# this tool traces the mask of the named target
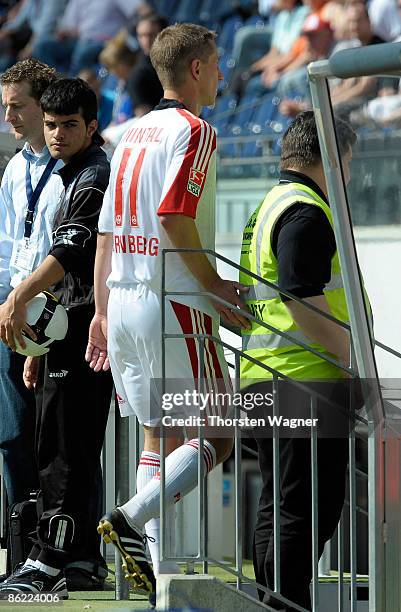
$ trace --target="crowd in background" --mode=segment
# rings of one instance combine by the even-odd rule
[[[318,0],[222,0],[217,7],[209,0],[53,0],[1,0],[0,5],[0,73],[20,59],[35,57],[69,76],[79,76],[88,81],[97,93],[99,102],[99,122],[107,144],[114,149],[126,127],[151,109],[161,97],[161,86],[149,59],[150,48],[158,32],[170,23],[178,21],[196,21],[217,31],[222,70],[226,79],[220,89],[220,100],[228,100],[219,107],[226,111],[247,102],[272,95],[281,117],[289,118],[310,107],[307,65],[314,60],[326,58],[338,50],[401,40],[401,0]],[[350,119],[355,126],[384,126],[397,124],[401,119],[401,96],[398,79],[384,79],[373,77],[331,81],[332,102],[338,114]],[[206,111],[205,115],[213,123],[214,116]],[[2,130],[9,130],[5,123]]]

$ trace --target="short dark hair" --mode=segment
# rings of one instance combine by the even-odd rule
[[[309,168],[321,162],[321,154],[315,118],[313,111],[306,111],[299,114],[290,125],[283,136],[280,164],[281,170],[292,168]],[[341,157],[348,152],[349,148],[355,144],[357,138],[356,134],[350,124],[336,116],[335,124]]]
[[[41,98],[40,103],[43,113],[53,113],[56,115],[70,115],[79,113],[83,118],[87,126],[92,120],[97,119],[98,106],[97,108],[97,98],[95,92],[86,82],[79,78],[65,78],[57,81],[48,87],[43,94]]]
[[[58,77],[57,71],[40,61],[35,59],[27,59],[16,63],[12,66],[1,75],[0,80],[2,86],[10,85],[23,82],[29,83],[30,87],[30,96],[39,102],[43,93]]]

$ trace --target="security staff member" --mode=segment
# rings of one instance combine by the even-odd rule
[[[25,565],[0,585],[0,598],[6,598],[9,593],[55,593],[60,599],[68,596],[63,570],[67,565],[88,556],[102,564],[96,527],[96,515],[102,508],[93,508],[96,483],[100,468],[99,461],[111,398],[112,382],[110,372],[93,373],[84,360],[89,325],[94,313],[93,272],[96,247],[98,217],[109,178],[109,163],[100,146],[103,142],[97,131],[97,103],[95,93],[81,79],[60,79],[46,90],[41,99],[46,143],[53,158],[62,160],[65,164],[59,172],[65,188],[56,216],[53,244],[44,262],[12,292],[0,311],[0,337],[14,350],[16,340],[24,345],[21,329],[25,327],[26,302],[39,292],[50,287],[68,311],[69,329],[65,339],[52,345],[51,351],[41,359],[37,376],[37,425],[36,431],[38,464],[43,510],[39,518],[37,531],[38,541],[31,551]],[[27,382],[33,383],[36,378],[35,367],[31,364],[25,373]]]
[[[250,218],[245,229],[242,247],[241,265],[258,275],[342,321],[349,321],[327,190],[313,112],[299,114],[285,133],[282,144],[280,182],[267,195],[264,201]],[[309,438],[279,438],[280,469],[280,521],[281,595],[309,610],[311,606],[309,588],[312,569],[311,490],[311,451]],[[244,274],[240,274],[240,282],[251,287],[246,297],[247,305],[256,317],[338,361],[349,367],[350,342],[346,330]],[[331,399],[345,403],[344,386],[338,381],[342,376],[341,370],[300,346],[254,322],[250,331],[243,330],[243,349],[245,353],[291,378],[307,382],[318,379],[331,381]],[[348,440],[345,435],[343,439],[318,439],[318,514],[319,528],[318,549],[321,556],[325,542],[332,537],[340,516],[344,500]],[[254,539],[254,564],[257,581],[270,588],[274,588],[272,435],[255,431],[263,482]],[[351,127],[345,122],[337,120],[337,131],[345,181],[349,180],[349,166],[356,137]],[[270,373],[245,358],[241,362],[241,382],[245,387],[258,379],[266,380]],[[300,395],[293,396],[291,383],[285,383],[279,388],[280,410],[298,410]],[[291,610],[261,591],[260,599],[281,610]],[[247,391],[259,388],[248,386]]]

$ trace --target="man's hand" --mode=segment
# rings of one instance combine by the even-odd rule
[[[235,307],[231,309],[218,302],[212,302],[215,309],[224,320],[229,324],[243,328],[250,329],[251,325],[250,321],[240,313],[236,312],[238,307],[244,310],[248,310],[247,306],[241,298],[239,294],[248,292],[249,288],[237,282],[217,278],[211,285],[209,289],[210,292],[230,303]]]
[[[77,38],[78,36],[78,30],[70,29],[59,29],[56,35],[58,40],[63,41],[69,38]]]
[[[279,111],[285,116],[291,117],[295,117],[299,113],[306,109],[306,104],[295,100],[292,100],[287,98],[282,101],[279,106]]]
[[[38,369],[40,357],[27,357],[24,364],[23,376],[23,380],[25,385],[29,390],[34,389],[37,381]]]
[[[85,355],[85,360],[89,363],[89,367],[96,372],[109,370],[110,366],[107,351],[107,320],[105,316],[99,314],[95,314],[90,325],[88,343]]]
[[[0,306],[0,337],[1,341],[10,347],[14,352],[16,349],[16,345],[15,341],[17,341],[22,348],[27,348],[21,332],[23,330],[34,340],[36,340],[36,335],[26,322],[26,305],[13,299],[13,294],[12,292],[4,304]]]
[[[272,87],[276,81],[280,78],[280,72],[275,70],[273,70],[265,69],[261,74],[261,78],[262,84],[266,87]]]

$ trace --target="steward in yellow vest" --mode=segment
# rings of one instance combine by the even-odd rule
[[[327,200],[325,182],[321,160],[308,159],[306,168],[294,154],[286,158],[285,149],[281,161],[281,172],[279,184],[271,190],[250,218],[244,230],[240,265],[287,291],[313,304],[343,322],[349,320],[339,258],[335,242],[332,214]],[[241,272],[239,281],[250,288],[244,299],[252,314],[277,330],[288,333],[294,340],[289,339],[253,321],[251,329],[242,329],[242,348],[245,353],[291,378],[308,380],[342,378],[341,370],[298,344],[297,340],[349,366],[349,341],[347,331],[274,290]],[[266,370],[244,358],[240,361],[242,386],[246,386],[256,379],[262,380],[272,376]],[[343,122],[338,122],[342,132],[344,170],[348,176],[348,165],[351,158],[351,146],[355,140],[355,133]]]
[[[306,111],[297,117],[284,135],[282,144],[280,181],[250,218],[244,231],[241,265],[285,291],[305,300],[342,321],[348,321],[348,315],[318,139],[314,114]],[[256,317],[275,329],[269,330],[253,321],[251,330],[243,329],[243,349],[246,354],[308,387],[308,382],[324,379],[324,398],[331,399],[341,408],[347,409],[347,386],[337,380],[342,377],[342,370],[295,343],[299,341],[349,366],[350,343],[347,330],[311,311],[301,304],[280,294],[246,274],[241,274],[240,282],[250,288],[245,296],[248,308]],[[280,594],[307,610],[311,610],[310,587],[312,568],[311,459],[310,428],[301,436],[288,437],[279,425],[278,450],[279,454]],[[317,544],[319,557],[335,530],[343,508],[348,452],[348,415],[345,413],[346,435],[337,434],[338,411],[333,411],[324,400],[317,400],[317,415],[328,422],[334,437],[318,437],[316,450],[318,523]],[[263,483],[256,520],[254,542],[254,568],[257,582],[273,590],[275,584],[274,517],[273,504],[274,481],[272,432],[265,423],[254,431]],[[242,357],[241,364],[241,384],[250,395],[272,387],[268,371]],[[279,387],[279,401],[275,406],[283,417],[300,415],[303,401],[294,384],[285,380]],[[337,120],[337,131],[345,181],[349,180],[349,164],[356,135],[347,123]],[[259,590],[260,599],[273,608],[290,612],[295,608],[277,600],[276,596]],[[271,405],[261,405],[259,415],[271,415]],[[292,338],[283,338],[276,330],[290,334]],[[308,395],[307,409],[310,416],[310,399]]]

